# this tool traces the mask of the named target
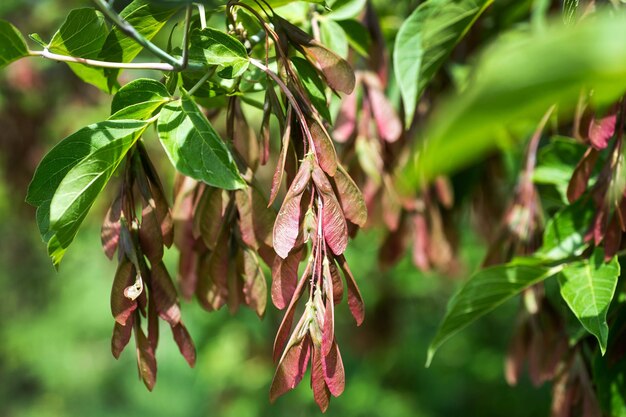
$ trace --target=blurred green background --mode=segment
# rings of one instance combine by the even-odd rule
[[[269,405],[268,393],[274,369],[270,349],[282,314],[270,305],[262,322],[246,308],[233,315],[224,310],[210,315],[192,303],[183,303],[183,316],[199,350],[196,368],[189,370],[164,326],[157,356],[159,370],[156,388],[150,394],[138,379],[132,341],[117,362],[110,353],[110,336],[113,325],[109,307],[109,294],[115,267],[102,253],[99,242],[99,225],[105,213],[106,197],[90,214],[58,273],[52,268],[36,230],[33,209],[23,202],[29,179],[43,153],[63,137],[84,125],[107,118],[110,99],[77,79],[65,65],[32,58],[14,63],[0,74],[0,320],[0,416],[238,416],[307,416],[320,414],[308,386],[308,374],[297,389]],[[485,249],[467,226],[462,234],[461,250],[465,271],[458,279],[418,273],[407,256],[393,269],[381,273],[376,263],[380,233],[374,230],[359,234],[346,255],[362,290],[367,307],[365,324],[355,328],[344,301],[336,314],[338,339],[346,369],[347,385],[343,396],[331,401],[328,416],[536,416],[549,414],[549,387],[533,388],[525,377],[515,389],[507,386],[503,377],[503,360],[515,321],[516,299],[445,344],[429,370],[424,368],[426,348],[445,309],[448,296],[481,261]],[[0,4],[0,17],[11,21],[25,33],[37,32],[47,40],[71,8],[89,6],[89,1],[46,0],[40,1],[3,0]],[[402,19],[388,11],[384,21],[397,26]],[[169,269],[175,270],[175,253],[168,253]],[[164,165],[163,178],[171,178],[173,173]]]

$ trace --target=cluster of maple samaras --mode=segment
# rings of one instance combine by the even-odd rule
[[[623,235],[626,231],[626,179],[625,152],[623,140],[624,126],[626,118],[626,99],[622,98],[619,102],[614,105],[607,114],[602,117],[597,117],[589,112],[584,113],[578,126],[588,126],[586,134],[578,134],[589,147],[575,168],[567,190],[567,196],[570,203],[579,200],[590,199],[596,207],[596,211],[589,229],[585,237],[586,242],[592,242],[597,246],[603,243],[606,261],[610,259],[626,244]],[[598,174],[595,182],[587,194],[588,184],[593,174]]]
[[[159,317],[170,325],[174,339],[184,357],[191,367],[195,364],[196,354],[193,342],[181,319],[181,313],[178,301],[177,291],[163,262],[164,248],[173,245],[173,225],[169,207],[160,180],[140,142],[127,158],[123,181],[118,194],[108,212],[102,227],[102,243],[106,254],[111,260],[117,251],[118,265],[111,292],[111,309],[115,322],[111,343],[112,353],[117,359],[128,343],[133,332],[135,336],[139,375],[148,389],[152,390],[156,380],[157,367],[155,355],[159,337]],[[141,326],[142,318],[147,318],[147,336]],[[140,217],[135,211],[139,204],[142,208]]]
[[[343,100],[333,131],[333,138],[342,145],[341,159],[363,192],[369,214],[368,226],[381,225],[387,232],[379,252],[379,263],[382,268],[387,268],[398,262],[412,243],[412,261],[421,271],[437,270],[449,273],[453,272],[457,266],[455,259],[456,242],[457,238],[453,228],[445,226],[454,202],[452,189],[447,178],[437,178],[433,185],[425,188],[416,196],[403,196],[397,191],[394,179],[394,172],[407,159],[413,134],[405,134],[401,119],[384,92],[388,86],[389,59],[378,19],[369,1],[361,20],[372,40],[362,69],[356,71],[356,91]]]

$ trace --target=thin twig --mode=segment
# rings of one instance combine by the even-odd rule
[[[53,53],[46,49],[42,51],[29,51],[29,56],[39,56],[57,61],[83,64],[96,67],[124,69],[149,69],[165,71],[174,71],[175,67],[167,63],[126,63],[103,61],[85,58],[75,57]]]
[[[189,33],[192,14],[192,7],[190,3],[186,9],[184,29],[183,35],[182,56],[181,69],[185,69],[188,65],[189,45]]]
[[[113,9],[111,5],[104,0],[94,0],[97,6],[104,15],[110,20],[124,33],[153,54],[168,63],[176,69],[183,69],[182,61],[175,58],[148,40],[142,35],[130,24],[125,20]]]
[[[194,94],[215,72],[217,67],[214,67],[206,73],[188,92],[190,96]]]
[[[263,71],[272,78],[283,92],[296,112],[311,148],[315,152],[315,147],[313,139],[309,129],[307,120],[298,103],[293,94],[281,79],[277,75],[261,62],[253,58],[249,58],[250,63]]]

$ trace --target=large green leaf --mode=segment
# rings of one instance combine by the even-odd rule
[[[190,36],[190,44],[189,55],[192,60],[201,62],[205,65],[215,65],[221,68],[228,68],[230,77],[235,77],[241,75],[248,67],[249,61],[246,49],[243,44],[233,37],[221,31],[208,27],[202,30],[198,29],[193,30]]]
[[[67,137],[52,149],[43,159],[39,165],[29,186],[26,202],[38,207],[37,220],[41,235],[48,244],[48,251],[55,265],[59,264],[66,250],[71,243],[89,209],[127,152],[147,127],[148,123],[142,121],[120,120],[118,121],[105,121],[88,126]]]
[[[424,138],[400,176],[400,184],[409,191],[438,175],[452,172],[473,162],[498,145],[509,145],[513,139],[526,137],[535,129],[540,119],[553,104],[559,104],[559,115],[564,118],[577,102],[581,89],[594,90],[593,103],[596,107],[611,104],[626,91],[626,43],[620,40],[626,39],[626,20],[623,15],[616,16],[599,12],[594,18],[585,20],[574,27],[556,23],[540,33],[508,34],[486,51],[475,67],[473,79],[461,94],[444,101],[427,124]]]
[[[20,32],[9,22],[0,19],[0,68],[2,68],[14,61],[28,55],[28,49],[24,40]]]
[[[93,59],[97,58],[101,51],[109,32],[103,15],[99,12],[92,8],[82,8],[71,11],[62,25],[54,35],[47,48],[52,52],[63,55]],[[107,80],[102,69],[79,64],[69,63],[68,65],[77,76],[83,80],[96,86],[101,89],[106,90]]]
[[[180,7],[179,5],[165,4],[157,4],[149,0],[133,0],[128,6],[123,9],[120,15],[123,19],[135,28],[138,33],[142,35],[145,39],[150,40],[157,34]],[[114,62],[131,62],[139,53],[144,48],[133,39],[125,35],[123,31],[117,27],[114,27],[107,37],[99,57],[102,60]],[[114,89],[116,85],[116,80],[119,73],[119,69],[107,69],[103,71],[108,76],[109,89]]]
[[[417,101],[428,84],[455,46],[485,9],[494,0],[427,0],[418,6],[415,10],[403,23],[396,37],[393,55],[394,70],[404,104],[405,114],[405,124],[410,124],[413,119],[417,105]]]
[[[158,122],[158,128],[159,136],[169,158],[175,167],[183,174],[217,187],[227,189],[237,189],[245,187],[245,182],[241,177],[229,149],[219,136],[210,123],[191,98],[185,93],[181,99],[165,105],[160,114]]]
[[[149,118],[166,103],[172,99],[167,90],[166,86],[159,82],[151,79],[141,78],[133,81],[120,88],[113,98],[111,106],[111,112],[112,116],[108,119],[129,119],[144,120]]]
[[[543,238],[543,244],[536,256],[548,260],[559,260],[574,256],[580,255],[588,246],[584,239],[585,235],[589,229],[593,218],[595,209],[593,205],[588,202],[579,201],[565,208],[559,212],[550,220],[546,226]]]
[[[92,8],[82,8],[71,11],[60,28],[54,35],[48,46],[49,50],[56,53],[78,57],[91,58],[96,57],[100,52],[107,36],[108,32],[104,17],[100,12]]]
[[[426,365],[429,366],[436,351],[445,341],[471,323],[494,309],[523,290],[556,274],[561,270],[562,266],[551,267],[536,265],[527,265],[519,263],[496,266],[481,270],[474,274],[458,293],[453,296],[449,302],[446,314],[436,334],[429,347]]]
[[[560,291],[563,298],[585,329],[595,336],[599,343],[602,354],[606,351],[609,330],[606,320],[607,311],[613,298],[620,271],[620,266],[616,256],[606,263],[604,261],[604,253],[602,249],[596,248],[591,258],[568,264],[564,267],[559,276]]]

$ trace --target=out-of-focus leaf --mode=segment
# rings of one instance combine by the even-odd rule
[[[403,23],[396,37],[393,55],[394,68],[404,105],[405,115],[405,125],[409,125],[413,119],[417,106],[417,102],[423,91],[455,46],[485,9],[494,0],[427,0],[418,6],[415,10]]]
[[[356,52],[365,57],[367,57],[371,42],[370,35],[365,27],[359,21],[352,19],[339,21],[337,22],[344,32],[350,45]]]
[[[331,11],[324,16],[334,20],[344,20],[357,17],[360,12],[364,9],[367,0],[336,0],[333,2],[329,2],[329,6]]]
[[[245,183],[239,173],[229,149],[221,139],[208,120],[185,91],[180,100],[165,105],[160,114],[158,122],[158,130],[160,139],[172,164],[183,174],[217,187],[227,189],[237,189],[245,187]]]
[[[113,98],[111,105],[111,117],[108,119],[129,119],[144,120],[149,118],[162,106],[171,99],[166,87],[161,83],[151,79],[141,78],[133,81],[125,85],[119,89]]]
[[[224,68],[230,67],[232,71],[229,75],[233,78],[242,74],[248,67],[249,61],[246,49],[237,39],[221,31],[207,27],[201,30],[196,29],[191,32],[189,53],[190,59],[201,62],[208,66],[215,65]]]
[[[573,139],[565,137],[554,137],[550,143],[542,148],[537,158],[537,165],[533,173],[533,182],[540,184],[552,184],[558,190],[563,202],[567,202],[567,188],[573,172],[573,168],[578,162],[585,152],[585,147],[581,144]]]
[[[575,27],[564,27],[561,23],[538,33],[505,36],[485,52],[475,68],[474,79],[462,93],[442,104],[427,124],[422,145],[415,149],[413,156],[402,171],[400,182],[407,191],[444,173],[448,173],[467,165],[498,145],[510,142],[511,137],[522,137],[535,129],[539,120],[548,108],[557,102],[562,116],[577,102],[581,90],[593,90],[593,106],[598,107],[612,104],[626,89],[626,44],[617,40],[626,38],[626,20],[624,16],[599,13],[592,19],[587,19]]]
[[[28,56],[28,49],[24,39],[20,32],[10,23],[4,20],[0,19],[0,68],[2,68],[14,61],[23,57]]]
[[[594,209],[592,204],[581,202],[577,202],[565,208],[559,212],[550,220],[546,226],[543,239],[543,245],[537,253],[540,258],[551,260],[558,260],[581,254],[588,245],[584,240],[585,235],[589,229],[594,215]]]
[[[348,39],[342,27],[336,21],[324,19],[320,21],[320,32],[321,42],[327,47],[343,58],[347,58],[348,52]]]
[[[314,67],[306,60],[300,57],[293,57],[292,61],[297,71],[301,81],[313,105],[324,119],[330,121],[331,119],[330,113],[328,107],[324,84]]]
[[[439,327],[437,333],[431,342],[428,351],[426,366],[429,366],[437,349],[448,339],[471,323],[494,309],[523,290],[556,274],[561,270],[563,266],[550,267],[534,265],[506,264],[481,270],[475,273],[463,287],[450,300],[445,316]]]
[[[81,223],[94,201],[124,157],[126,153],[144,131],[148,124],[142,121],[122,120],[120,121],[106,121],[88,126],[69,136],[51,150],[40,163],[28,188],[27,202],[38,207],[37,212],[38,225],[44,241],[48,242],[48,251],[55,265],[59,264],[66,250],[71,243]]]
[[[596,248],[591,258],[565,265],[559,276],[560,291],[563,298],[584,327],[597,338],[603,356],[607,347],[609,329],[606,320],[607,313],[614,294],[620,272],[620,266],[616,256],[606,263],[604,261],[604,250]]]

